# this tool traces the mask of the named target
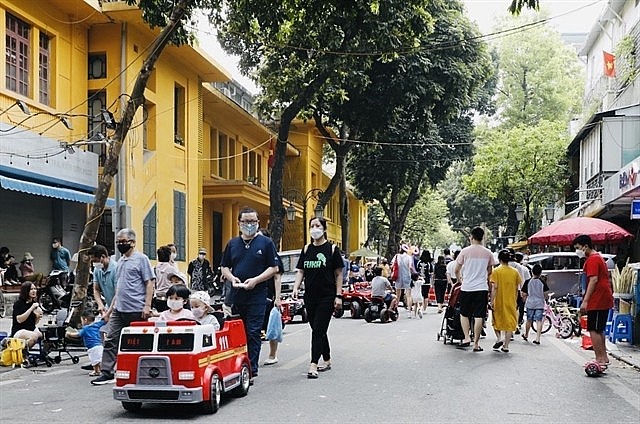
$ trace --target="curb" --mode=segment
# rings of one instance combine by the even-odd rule
[[[607,353],[616,359],[627,364],[631,366],[635,369],[639,371],[640,371],[640,365],[637,364],[628,359],[627,355],[623,356],[617,353],[610,351]]]

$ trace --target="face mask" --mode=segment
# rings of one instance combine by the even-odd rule
[[[310,236],[315,240],[320,239],[324,234],[324,230],[321,228],[314,228],[310,230]]]
[[[585,252],[581,249],[576,249],[575,254],[576,252],[576,255],[580,258],[584,258],[586,256]]]
[[[118,243],[120,244],[117,244],[117,248],[120,253],[124,255],[126,253],[132,248],[131,244],[127,243],[123,244]]]
[[[205,255],[204,254],[200,254],[201,255],[198,255],[199,258],[202,262],[205,258]]]
[[[205,310],[202,308],[193,308],[191,309],[194,316],[199,319],[203,317],[205,314]]]
[[[242,224],[240,225],[240,229],[243,234],[244,235],[248,237],[253,237],[256,233],[258,229],[258,225],[257,223],[255,224]]]
[[[168,299],[167,302],[167,307],[173,311],[178,311],[182,309],[183,307],[183,301],[179,299]]]
[[[170,257],[172,262],[173,261],[176,259],[177,255],[176,253],[171,253]]]

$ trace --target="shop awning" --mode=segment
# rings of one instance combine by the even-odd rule
[[[4,176],[0,176],[0,186],[5,189],[41,196],[83,203],[94,203],[95,199],[95,195],[71,189],[56,187],[15,179]],[[115,199],[109,198],[106,202],[107,207],[113,208],[116,204]]]

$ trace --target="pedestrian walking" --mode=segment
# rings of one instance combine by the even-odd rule
[[[266,336],[268,323],[272,308],[281,308],[281,278],[285,271],[280,258],[276,253],[278,272],[270,279],[266,282],[267,286],[267,294],[265,314],[262,330]],[[264,365],[272,365],[278,363],[277,351],[280,343],[276,340],[269,339],[269,351],[268,358],[264,361]],[[270,233],[266,228],[262,228],[258,231],[264,236],[270,238]]]
[[[460,342],[459,347],[464,348],[469,347],[471,343],[470,333],[471,327],[470,319],[474,317],[474,337],[473,344],[474,352],[483,350],[479,345],[479,341],[483,326],[483,322],[487,312],[489,283],[489,279],[494,263],[493,253],[481,244],[484,237],[484,230],[476,226],[471,232],[469,240],[471,245],[464,248],[455,260],[456,264],[455,273],[457,280],[461,282],[460,305],[461,324],[464,335],[464,339]]]
[[[207,252],[205,248],[199,248],[198,257],[189,263],[187,273],[190,277],[191,281],[191,290],[196,291],[208,291],[209,286],[213,280],[213,272],[210,263],[206,258]]]
[[[447,266],[445,263],[445,257],[442,255],[440,255],[434,267],[434,290],[436,298],[437,308],[438,306],[437,312],[442,313],[444,304],[445,294],[447,290],[448,278],[447,270]]]
[[[111,384],[115,381],[113,371],[115,366],[121,332],[123,328],[129,326],[131,322],[145,320],[151,316],[151,306],[154,286],[153,281],[155,277],[151,265],[147,256],[136,250],[136,234],[132,229],[126,228],[117,232],[116,239],[116,246],[121,255],[117,269],[117,288],[114,302],[102,319],[108,320],[108,332],[105,340],[101,366],[102,375],[90,382],[94,385]]]
[[[518,271],[509,265],[512,256],[508,250],[504,249],[499,252],[498,257],[500,264],[497,268],[493,270],[490,277],[491,287],[490,301],[492,313],[492,323],[497,340],[493,347],[494,351],[500,349],[504,353],[509,353],[509,346],[513,332],[517,329],[518,323],[517,300],[516,294],[522,284],[521,277]],[[504,332],[504,340],[502,337]]]
[[[240,315],[244,323],[248,342],[248,353],[251,364],[252,375],[250,381],[252,385],[258,375],[258,363],[261,346],[260,334],[265,313],[267,293],[267,282],[278,270],[275,247],[272,240],[258,233],[259,220],[257,210],[245,207],[238,213],[238,224],[241,235],[231,239],[226,246],[221,263],[222,274],[231,285],[225,297],[225,304],[231,306],[233,313]]]
[[[596,361],[605,369],[609,363],[606,347],[604,332],[609,311],[613,306],[613,295],[609,277],[609,271],[601,255],[593,249],[593,243],[589,235],[580,235],[573,240],[573,245],[579,257],[586,257],[583,270],[587,278],[587,287],[580,307],[580,311],[587,314],[587,326],[592,342]]]
[[[327,334],[330,321],[334,310],[342,308],[342,274],[343,262],[338,248],[328,242],[326,233],[327,223],[325,219],[321,218],[312,218],[309,222],[309,233],[313,241],[302,249],[298,263],[293,292],[293,297],[297,298],[300,287],[304,280],[304,300],[310,327],[312,331],[311,346],[311,359],[307,377],[311,379],[318,378],[318,372],[331,370],[331,357],[329,340]],[[318,364],[321,356],[325,364],[319,368]]]
[[[105,325],[105,321],[101,319],[95,322],[95,317],[91,311],[84,311],[81,317],[82,327],[77,333],[68,333],[67,336],[74,338],[82,338],[83,343],[87,350],[87,355],[91,365],[92,371],[89,376],[97,377],[101,375],[101,362],[103,354],[103,345],[101,332],[101,328]]]
[[[106,314],[108,309],[113,305],[113,300],[115,296],[117,284],[117,261],[110,257],[106,247],[97,244],[91,247],[87,252],[94,264],[93,279],[93,295],[101,315]],[[104,302],[101,300],[104,296]]]
[[[416,272],[413,260],[411,253],[413,253],[413,249],[409,244],[403,243],[401,247],[402,252],[398,254],[394,257],[394,266],[396,266],[398,270],[398,276],[395,282],[396,296],[400,302],[404,291],[404,307],[408,310],[407,317],[411,319],[411,314],[410,310],[411,304],[411,295],[410,291],[411,279],[411,275]]]
[[[61,239],[56,237],[52,239],[52,248],[50,256],[52,263],[52,270],[59,270],[67,272],[71,271],[70,270],[71,256],[70,251],[66,248],[62,246]]]
[[[423,299],[422,308],[422,312],[426,314],[426,309],[429,303],[429,293],[431,285],[433,280],[434,266],[430,251],[425,249],[421,254],[420,259],[418,263],[418,270],[420,274],[424,281],[424,283],[421,288],[421,295]],[[435,282],[434,284],[434,291],[435,289]]]
[[[527,319],[522,337],[525,341],[528,341],[529,332],[534,321],[536,322],[536,337],[533,343],[540,344],[545,303],[547,293],[549,289],[546,283],[540,277],[542,272],[542,268],[540,264],[533,265],[533,277],[524,283],[522,289],[522,298],[525,304]]]

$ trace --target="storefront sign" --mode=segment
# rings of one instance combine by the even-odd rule
[[[79,189],[85,191],[92,191],[97,187],[98,175],[98,155],[94,153],[85,151],[77,147],[73,149],[66,149],[60,146],[60,142],[29,131],[14,132],[8,131],[0,137],[0,171],[14,176],[50,185]],[[0,129],[11,129],[4,123],[0,123]]]
[[[631,219],[640,219],[640,199],[634,199],[631,204]]]

